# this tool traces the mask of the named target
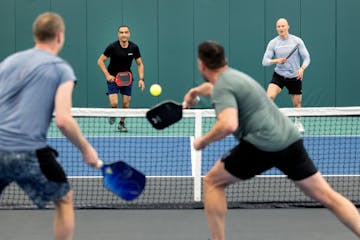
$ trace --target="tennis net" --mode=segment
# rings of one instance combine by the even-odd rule
[[[87,166],[82,160],[79,151],[70,144],[62,135],[53,123],[50,127],[48,137],[49,144],[61,153],[58,159],[64,168],[75,191],[75,208],[203,208],[203,195],[202,186],[203,177],[218,158],[237,143],[233,137],[228,137],[212,144],[202,151],[195,151],[192,147],[192,140],[210,129],[215,120],[214,111],[205,109],[199,110],[184,110],[183,119],[169,128],[160,131],[152,128],[145,118],[147,109],[105,109],[75,108],[71,111],[79,124],[84,134],[97,150],[101,159],[108,163],[119,160],[124,160],[147,175],[147,185],[142,195],[136,200],[127,203],[106,190],[102,184],[101,172]],[[305,127],[304,140],[305,145],[311,157],[321,172],[332,186],[358,206],[360,205],[360,107],[345,107],[341,108],[304,108],[300,109],[286,108],[280,110],[293,120],[295,116],[301,116],[301,121]],[[262,207],[311,207],[319,205],[299,191],[292,182],[276,169],[272,169],[250,180],[238,183],[227,188],[229,207],[249,208]],[[11,184],[0,196],[0,208],[36,208],[16,184]],[[126,117],[126,125],[128,132],[121,132],[116,128],[120,117]],[[117,122],[113,125],[109,124],[109,117],[117,117]],[[53,204],[49,204],[47,208],[52,208]]]

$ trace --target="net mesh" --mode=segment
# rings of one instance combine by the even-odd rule
[[[194,138],[209,130],[215,121],[215,116],[213,110],[185,110],[181,121],[168,128],[160,131],[152,128],[145,118],[147,109],[92,109],[74,108],[72,112],[87,139],[94,145],[103,161],[107,163],[119,160],[123,160],[146,174],[147,178],[147,185],[142,195],[134,201],[127,202],[112,194],[103,187],[101,172],[89,167],[83,162],[79,151],[65,139],[53,123],[49,129],[48,138],[48,143],[60,153],[58,160],[64,168],[75,191],[74,203],[76,208],[202,208],[203,197],[202,186],[203,177],[218,158],[237,143],[233,137],[228,137],[212,144],[202,151],[194,151],[191,144]],[[305,128],[304,143],[311,157],[320,171],[334,188],[348,198],[356,205],[360,206],[360,147],[360,108],[354,107],[347,108],[304,108],[300,109],[286,108],[280,110],[293,120],[295,116],[301,116],[301,121]],[[252,179],[235,184],[226,189],[229,207],[251,208],[256,207],[310,207],[319,205],[299,191],[292,182],[276,169],[272,169]],[[0,198],[0,208],[36,208],[18,186],[14,183],[5,189]],[[117,128],[119,117],[126,117],[126,125],[128,132],[120,132]],[[109,125],[109,117],[117,117],[117,123]],[[51,203],[46,207],[53,208]]]

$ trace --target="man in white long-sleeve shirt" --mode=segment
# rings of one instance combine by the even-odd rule
[[[301,108],[302,96],[302,81],[304,72],[310,63],[310,56],[302,39],[289,33],[289,25],[287,19],[281,18],[276,21],[276,29],[278,33],[278,36],[274,38],[269,42],[262,61],[263,66],[268,66],[276,64],[271,82],[268,84],[267,94],[273,101],[279,93],[280,93],[284,86],[288,89],[294,108]],[[304,128],[300,121],[300,116],[295,119],[295,125],[300,132],[304,132]],[[298,46],[297,50],[288,58],[289,54],[295,46]]]

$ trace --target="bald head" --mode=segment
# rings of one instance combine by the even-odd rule
[[[287,19],[283,18],[279,18],[276,23],[276,25],[280,24],[284,24],[288,25],[288,23]]]
[[[276,25],[276,29],[278,33],[279,36],[283,38],[287,38],[289,34],[289,27],[290,29],[288,22],[285,18],[281,18],[277,20]]]

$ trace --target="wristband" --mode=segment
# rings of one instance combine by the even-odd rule
[[[144,79],[139,79],[140,82],[140,80],[144,81]]]

